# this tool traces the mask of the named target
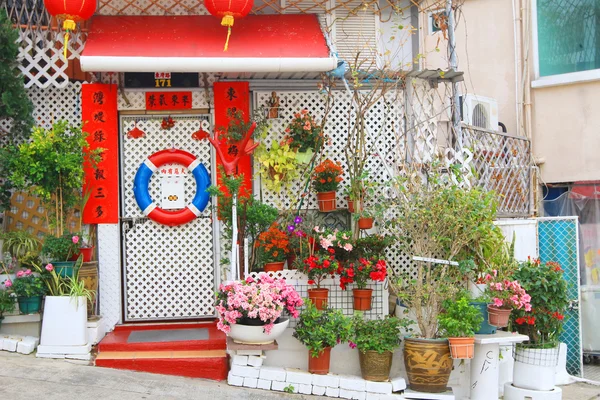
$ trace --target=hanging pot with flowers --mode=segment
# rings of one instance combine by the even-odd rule
[[[296,158],[299,163],[307,164],[313,157],[315,151],[318,151],[323,142],[322,128],[315,121],[307,109],[303,109],[301,112],[294,114],[294,118],[285,130],[285,132],[290,140],[290,147],[296,151]]]
[[[502,280],[487,274],[486,279],[488,285],[486,292],[491,298],[492,303],[487,305],[488,313],[488,321],[490,325],[500,328],[508,326],[510,315],[513,309],[531,311],[531,305],[530,303],[531,297],[520,284],[517,280],[510,281],[506,279]]]
[[[340,276],[340,286],[342,290],[346,290],[348,284],[354,284],[357,286],[353,290],[353,298],[354,310],[365,311],[371,309],[371,302],[373,289],[367,287],[367,283],[369,279],[377,282],[381,282],[385,281],[387,274],[386,262],[382,259],[367,259],[361,257],[357,262],[353,262],[345,267],[339,267],[337,272]]]
[[[336,163],[328,159],[327,159],[315,168],[312,177],[312,184],[314,189],[317,193],[317,196],[320,212],[328,212],[336,210],[336,191],[338,188],[340,183],[343,179],[342,177],[343,171],[339,162]]]
[[[221,284],[217,296],[216,310],[220,316],[216,327],[225,333],[238,343],[257,344],[264,344],[271,343],[284,332],[289,323],[289,319],[283,316],[284,311],[294,318],[299,316],[298,308],[303,305],[303,301],[292,285],[287,284],[285,279],[275,279],[262,272],[256,279],[249,277],[242,281],[236,281],[227,285]]]
[[[279,229],[277,224],[272,224],[268,230],[259,234],[258,239],[254,245],[259,248],[258,250],[260,259],[264,264],[264,272],[274,272],[283,270],[284,265],[287,257],[289,240],[287,234],[283,231]]]

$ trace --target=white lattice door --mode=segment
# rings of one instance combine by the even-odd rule
[[[170,129],[161,129],[162,116],[121,116],[121,161],[122,217],[124,304],[124,321],[180,320],[214,316],[215,271],[213,221],[209,205],[200,217],[184,225],[173,227],[162,225],[145,217],[136,202],[133,192],[134,175],[147,157],[161,150],[175,148],[191,152],[213,175],[211,148],[207,140],[198,141],[191,136],[201,127],[209,131],[209,115],[173,116],[174,126]],[[185,204],[189,204],[194,196],[196,187],[192,174],[180,165],[175,164],[162,166],[151,176],[149,188],[151,198],[161,207],[162,187],[167,180],[177,176],[183,180]],[[141,137],[130,137],[140,135],[127,135],[135,126],[145,134]]]

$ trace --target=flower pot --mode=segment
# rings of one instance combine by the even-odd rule
[[[358,221],[358,225],[359,229],[364,229],[362,230],[371,229],[373,226],[373,218],[359,218]]]
[[[352,200],[351,201],[349,197],[347,197],[348,206],[348,210],[350,213],[354,213],[358,211],[362,211],[362,207],[359,207],[360,202],[358,201]],[[356,204],[356,208],[355,206]]]
[[[508,323],[512,309],[506,309],[498,308],[490,304],[489,303],[487,307],[488,313],[488,321],[490,325],[500,328],[508,326]]]
[[[285,262],[283,261],[281,262],[274,262],[266,263],[264,266],[264,272],[273,272],[282,271],[284,267]]]
[[[271,343],[284,333],[289,323],[289,318],[280,318],[278,323],[275,323],[269,335],[264,331],[264,322],[260,325],[245,325],[241,323],[232,324],[230,332],[228,334],[236,343],[249,344],[267,344]]]
[[[328,192],[317,192],[317,198],[319,207],[319,211],[324,212],[330,212],[336,210],[336,191],[330,191]]]
[[[487,302],[470,302],[469,304],[476,307],[480,312],[483,319],[479,329],[474,333],[479,334],[495,334],[498,329],[494,326],[490,325],[488,321],[488,317]]]
[[[21,296],[17,297],[17,301],[19,306],[19,310],[21,314],[35,314],[40,312],[42,300],[43,296],[39,295],[40,296],[33,296],[29,297]]]
[[[309,357],[308,364],[308,372],[315,374],[325,375],[329,373],[330,363],[330,357],[331,347],[327,347],[316,357],[312,357],[309,350],[308,357]]]
[[[482,296],[486,290],[487,284],[478,284],[471,281],[469,281],[468,284],[468,288],[471,294],[472,299],[476,299]]]
[[[524,389],[544,391],[548,391],[554,388],[556,381],[556,367],[558,363],[559,347],[547,349],[539,349],[517,345],[514,352],[513,386]]]
[[[59,276],[64,278],[68,277],[72,277],[74,274],[74,268],[75,262],[73,261],[51,261],[52,266],[53,265],[54,269]]]
[[[412,338],[406,337],[404,344],[404,359],[408,380],[408,385],[411,390],[433,393],[440,393],[446,391],[453,364],[447,339],[424,339]]]
[[[314,288],[316,289],[308,289],[308,295],[309,299],[315,306],[318,310],[322,310],[326,307],[328,300],[329,289]]]
[[[354,310],[365,311],[371,309],[372,289],[353,289],[353,298]]]
[[[40,344],[47,346],[79,346],[87,344],[87,315],[86,298],[82,296],[78,297],[60,296],[46,296],[44,309]]]
[[[376,351],[369,351],[371,350],[363,352],[359,350],[359,360],[363,379],[372,381],[381,382],[387,381],[389,378],[392,362],[393,352],[389,351],[380,354]]]
[[[474,355],[474,345],[475,337],[453,337],[448,338],[451,354],[452,359],[472,359]]]
[[[295,262],[297,258],[296,254],[290,253],[287,258],[286,260],[287,262],[287,266],[288,270],[295,270],[296,268],[294,265]]]
[[[92,245],[92,247],[88,247],[80,248],[78,253],[75,254],[71,259],[71,261],[75,261],[80,257],[78,256],[83,255],[83,262],[91,262],[93,258],[93,254],[94,248]]]
[[[311,149],[307,149],[305,152],[300,152],[299,150],[296,154],[296,160],[300,163],[304,164],[308,164],[311,160],[315,152]]]

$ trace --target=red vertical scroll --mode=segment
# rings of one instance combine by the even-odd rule
[[[249,121],[250,111],[250,105],[249,82],[215,82],[213,87],[214,91],[215,117],[215,129],[220,130],[226,128],[230,122],[229,111],[241,111],[245,122]],[[240,193],[250,196],[252,192],[252,165],[250,156],[245,156],[240,159],[236,173],[244,175],[244,182]],[[236,144],[227,145],[224,141],[220,141],[219,146],[227,157],[233,158],[239,149]],[[217,160],[217,165],[221,165],[220,160]],[[221,186],[219,176],[218,178],[219,187]]]
[[[89,193],[90,195],[83,212],[83,222],[87,224],[101,224],[118,223],[119,213],[118,207],[119,203],[119,179],[118,156],[119,151],[118,130],[117,85],[101,84],[83,84],[82,89],[82,114],[83,130],[88,133],[87,141],[90,145],[89,149],[102,148],[101,159],[96,168],[85,167],[84,193]]]

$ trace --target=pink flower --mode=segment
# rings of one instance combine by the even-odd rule
[[[9,279],[8,279],[4,282],[4,286],[7,288],[11,287],[12,285],[12,281]]]
[[[350,243],[346,243],[343,247],[346,251],[352,251],[353,247]]]
[[[502,283],[496,283],[495,285],[495,289],[499,291],[500,291],[504,290],[502,288]]]
[[[347,342],[349,343],[349,347],[352,349],[354,349],[358,346],[353,342],[351,341]]]
[[[29,269],[28,268],[25,272],[25,276],[26,275],[28,276],[32,274],[32,271]]]
[[[76,235],[72,237],[72,241],[75,245],[76,244],[79,242],[79,236]]]
[[[52,264],[50,263],[46,265],[45,269],[48,271],[53,271],[53,269],[54,269]]]
[[[16,277],[18,277],[19,278],[24,276],[25,274],[25,272],[21,270],[22,271],[17,272]]]
[[[494,277],[497,277],[497,270],[493,269],[495,270],[492,270]]]
[[[488,274],[485,276],[485,280],[488,281],[492,280],[492,276],[489,274]]]
[[[498,298],[494,298],[493,300],[494,306],[499,307],[501,307],[503,305],[503,301],[502,300]]]

